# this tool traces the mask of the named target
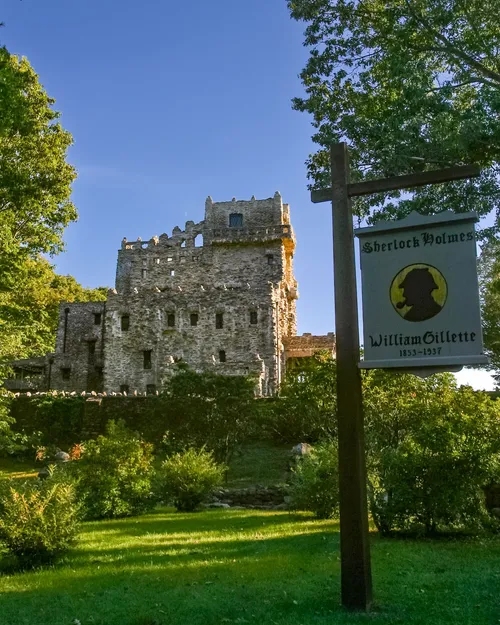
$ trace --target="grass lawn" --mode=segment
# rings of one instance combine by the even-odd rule
[[[500,623],[500,539],[422,541],[381,539],[375,533],[371,538],[376,609],[369,615],[345,613],[339,606],[339,535],[336,521],[317,521],[305,514],[293,516],[283,512],[265,512],[249,510],[211,510],[193,514],[181,514],[165,508],[137,518],[84,524],[79,543],[63,562],[55,567],[35,571],[11,573],[4,569],[0,577],[0,625],[210,625],[214,624],[313,625],[360,623],[427,625],[466,624],[491,625]]]

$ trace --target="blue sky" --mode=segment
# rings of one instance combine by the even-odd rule
[[[298,319],[299,333],[325,334],[333,329],[333,280],[330,206],[310,204],[304,161],[314,149],[309,117],[291,109],[291,98],[302,93],[298,75],[308,56],[302,45],[303,26],[289,19],[285,0],[194,0],[187,2],[144,0],[140,3],[120,0],[3,0],[0,17],[6,26],[0,31],[0,40],[12,53],[27,56],[62,115],[62,124],[75,138],[68,157],[79,173],[72,196],[81,218],[66,231],[66,252],[54,259],[58,272],[71,274],[85,286],[113,286],[117,251],[123,237],[148,239],[188,220],[203,220],[204,200],[210,194],[215,201],[271,197],[277,189],[289,205],[297,239],[295,270],[299,284]]]

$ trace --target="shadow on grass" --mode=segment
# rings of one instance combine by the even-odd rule
[[[245,510],[233,511],[225,509],[186,513],[175,512],[173,508],[159,508],[154,511],[144,515],[112,520],[89,521],[82,527],[81,535],[99,532],[109,532],[132,536],[139,536],[147,533],[168,532],[188,532],[247,531],[273,525],[290,525],[300,523],[314,522],[316,526],[322,522],[315,519],[310,515],[295,514],[287,512],[260,512],[252,510]],[[324,524],[331,526],[333,522],[325,520]]]

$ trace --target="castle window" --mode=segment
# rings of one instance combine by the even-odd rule
[[[193,326],[197,326],[199,317],[198,313],[191,313],[190,316],[190,325]]]
[[[169,273],[170,276],[173,277],[175,276],[175,270],[171,269]]]
[[[222,329],[223,327],[223,313],[216,313],[215,324],[215,328],[218,329]]]
[[[173,261],[173,257],[167,257],[167,262],[171,262]]]
[[[168,313],[167,316],[167,327],[175,327],[175,313]]]
[[[223,363],[226,362],[226,353],[224,350],[220,350],[219,353],[219,361]]]
[[[250,311],[250,324],[252,324],[253,325],[258,323],[258,320],[257,311]]]
[[[143,353],[143,368],[146,369],[151,369],[152,367],[152,350],[144,350]]]
[[[158,257],[157,256],[154,260],[155,265],[156,264],[160,264],[160,258]]]
[[[142,269],[141,272],[142,279],[148,278],[147,277],[147,269]]]
[[[121,329],[122,331],[126,331],[129,330],[130,324],[130,319],[129,315],[122,315],[121,320]]]
[[[243,214],[239,213],[234,213],[229,215],[229,226],[232,227],[242,227],[243,225]]]
[[[127,384],[123,384],[121,385],[120,386],[120,392],[128,394],[129,392],[129,385]]]
[[[270,254],[269,254],[266,255],[267,261],[267,263],[270,265],[274,264],[274,255]]]
[[[94,313],[94,325],[99,325],[101,324],[102,314],[100,313]]]
[[[71,369],[69,368],[61,368],[61,372],[62,380],[67,381],[69,381],[71,377]]]
[[[146,391],[147,395],[152,395],[156,394],[156,385],[154,384],[148,384],[146,387]]]

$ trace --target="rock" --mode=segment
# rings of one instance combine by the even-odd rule
[[[312,450],[312,446],[306,443],[299,443],[293,447],[291,451],[292,455],[300,457],[302,457],[309,454]]]
[[[54,459],[58,462],[65,463],[63,462],[67,462],[71,459],[70,458],[69,454],[63,451],[60,450],[55,453]]]
[[[203,504],[205,505],[202,507],[209,508],[221,508],[225,509],[230,508],[230,505],[225,503],[216,502],[212,502],[212,503]]]

